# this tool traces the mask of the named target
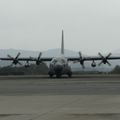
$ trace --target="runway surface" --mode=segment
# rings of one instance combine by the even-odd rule
[[[47,77],[48,76],[34,76],[16,77],[12,76],[10,77],[0,77],[0,95],[39,95],[101,95],[120,94],[120,76],[73,76],[73,78],[70,78],[70,79],[66,77],[57,79],[55,78],[52,79]]]
[[[48,76],[16,76],[0,77],[0,120],[57,120],[93,120],[119,120],[120,118],[120,76],[118,75],[83,75],[79,76],[80,75],[76,76],[72,76],[74,77],[69,79],[66,77],[64,77],[60,79],[53,78],[53,79],[48,78]]]

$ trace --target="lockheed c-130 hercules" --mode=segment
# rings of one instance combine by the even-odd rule
[[[36,62],[36,65],[38,65],[42,63],[43,62],[50,62],[49,67],[49,71],[48,73],[50,77],[54,77],[52,76],[56,75],[56,77],[60,77],[64,74],[68,75],[68,77],[71,77],[72,76],[72,72],[70,64],[69,66],[69,61],[78,62],[79,62],[83,69],[84,68],[86,67],[84,65],[85,61],[92,61],[91,65],[92,67],[96,67],[96,62],[94,61],[101,61],[98,65],[100,66],[102,64],[108,64],[109,66],[111,65],[108,60],[119,60],[120,58],[120,57],[116,56],[117,57],[111,57],[112,54],[110,53],[106,56],[104,56],[100,53],[97,54],[100,56],[96,57],[83,57],[80,51],[79,53],[79,57],[66,57],[64,54],[64,34],[62,30],[62,38],[61,49],[61,53],[60,57],[44,57],[43,59],[42,54],[41,52],[40,52],[38,57],[36,58],[29,57],[27,58],[19,58],[20,54],[19,52],[15,58],[10,56],[9,54],[7,58],[0,58],[0,60],[12,61],[12,65],[18,65],[16,64],[22,65],[20,61],[26,61],[26,63],[25,67],[28,67],[29,66],[29,62],[32,61]]]

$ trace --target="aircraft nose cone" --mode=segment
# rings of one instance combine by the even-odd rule
[[[63,66],[60,64],[56,64],[54,69],[56,73],[61,73],[63,69]]]

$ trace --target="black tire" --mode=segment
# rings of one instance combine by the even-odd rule
[[[70,73],[72,72],[68,73],[68,77],[71,78],[72,77],[72,73]]]
[[[49,74],[49,77],[52,78],[53,76],[53,74]]]
[[[68,74],[68,77],[71,78],[72,76],[72,74]]]
[[[57,76],[56,74],[56,78],[61,78],[61,75],[58,74]]]

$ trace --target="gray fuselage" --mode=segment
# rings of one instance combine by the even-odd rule
[[[60,75],[67,74],[70,78],[72,74],[71,67],[69,66],[67,58],[63,57],[59,57],[57,58],[53,58],[51,62],[50,61],[49,70],[49,74],[51,78],[53,75],[57,75],[55,76],[60,77],[62,76]]]

